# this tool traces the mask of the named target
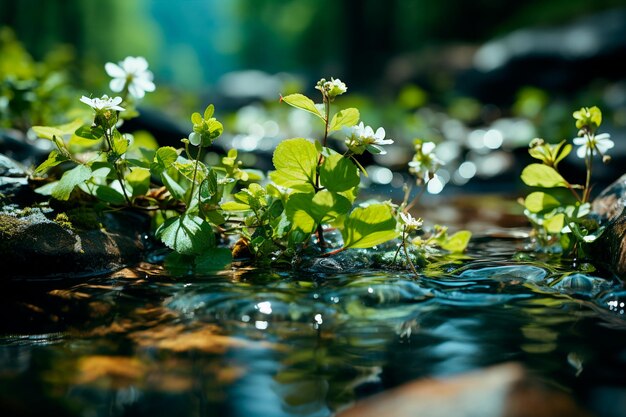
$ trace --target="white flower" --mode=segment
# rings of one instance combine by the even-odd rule
[[[118,65],[110,62],[105,64],[105,69],[108,75],[113,77],[109,85],[112,91],[116,92],[120,92],[127,88],[129,93],[136,98],[143,98],[146,92],[151,92],[155,90],[155,85],[153,82],[153,76],[152,72],[148,70],[148,63],[144,57],[133,57],[129,56],[122,61]]]
[[[319,90],[329,98],[332,100],[337,96],[343,94],[347,91],[347,85],[339,79],[335,79],[331,77],[331,81],[326,81],[326,79],[321,79],[317,84],[315,88]]]
[[[88,105],[98,112],[99,111],[111,110],[120,111],[126,110],[120,106],[123,98],[119,97],[110,98],[106,95],[104,95],[100,98],[95,98],[91,99],[85,96],[81,97],[80,101]]]
[[[610,149],[614,147],[614,142],[610,139],[610,135],[607,133],[604,133],[589,137],[578,137],[573,139],[573,144],[580,146],[577,150],[577,156],[584,159],[587,154],[588,150],[591,150],[592,154],[596,151],[601,155],[603,155]]]
[[[347,91],[347,87],[345,83],[343,83],[340,79],[336,79],[332,78],[330,82],[327,82],[327,86],[326,87],[329,92],[329,95],[334,97],[343,94]]]
[[[424,221],[420,218],[416,219],[409,213],[400,212],[400,217],[402,222],[408,230],[413,230],[418,229],[422,226],[423,222]]]
[[[386,152],[381,146],[391,144],[395,142],[390,139],[385,139],[385,131],[383,127],[379,127],[376,132],[369,126],[365,126],[362,121],[360,124],[352,127],[350,136],[346,139],[346,143],[350,150],[356,154],[362,154],[366,150],[373,154],[386,154]]]
[[[435,143],[431,142],[423,142],[416,145],[416,153],[413,160],[409,162],[410,171],[414,173],[418,178],[428,180],[429,178],[429,173],[433,173],[441,166],[445,164],[435,155],[434,151],[436,147]]]

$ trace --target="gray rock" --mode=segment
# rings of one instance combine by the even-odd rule
[[[98,218],[95,213],[88,210],[84,212],[73,211],[71,207],[67,207],[68,213],[75,212],[75,216],[61,216],[59,221],[52,221],[62,212],[41,201],[41,197],[33,192],[28,182],[27,172],[21,165],[5,155],[0,154],[0,263],[3,269],[2,277],[6,279],[50,279],[83,277],[104,274],[140,261],[143,249],[142,236],[150,227],[146,216],[129,212],[105,215]]]

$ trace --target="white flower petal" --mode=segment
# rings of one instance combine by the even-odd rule
[[[110,89],[114,92],[121,92],[124,88],[126,82],[125,78],[115,78],[110,81],[109,85]]]
[[[140,99],[138,98],[143,98],[145,95],[145,93],[143,89],[138,88],[135,84],[136,83],[132,83],[128,86],[129,92],[133,97]]]
[[[126,77],[126,72],[119,66],[113,63],[109,62],[105,64],[105,70],[108,75],[112,77],[117,77],[115,78],[122,77],[122,78]]]
[[[588,141],[586,138],[582,137],[577,137],[573,139],[573,143],[576,145],[583,145],[587,143]]]
[[[426,142],[421,144],[421,152],[426,155],[429,154],[434,150],[436,146],[434,142]]]
[[[602,154],[606,153],[608,150],[614,147],[614,143],[610,140],[608,139],[604,139],[604,140],[597,142],[596,143],[596,149]]]
[[[133,84],[144,91],[151,92],[155,90],[155,84],[150,80],[146,78],[137,78],[133,80]]]
[[[578,157],[584,159],[586,155],[587,151],[587,146],[586,144],[581,146],[577,149],[576,153]]]

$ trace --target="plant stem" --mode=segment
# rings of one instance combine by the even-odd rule
[[[326,145],[328,136],[329,124],[330,103],[326,95],[323,95],[323,99],[325,107],[324,129],[324,133],[322,145],[324,148]],[[315,178],[315,187],[316,193],[320,188],[320,168],[323,162],[323,154],[320,154],[317,164]],[[323,228],[321,224],[318,224],[316,230],[316,234],[318,238],[318,245],[322,250],[327,246],[323,234]]]
[[[395,264],[398,255],[401,249],[404,245],[405,239],[405,235],[403,231],[402,237],[402,241],[400,245],[398,247],[394,255],[393,263]]]
[[[199,146],[195,161],[194,170],[191,187],[189,197],[187,204],[187,208],[189,208],[190,207],[193,196],[195,185],[197,172],[200,158],[201,154],[202,148],[203,147]]]
[[[325,108],[325,111],[324,124],[325,122],[323,141],[321,146],[326,147],[328,135],[329,123],[330,103],[325,94],[323,99]],[[316,175],[315,180],[315,184],[316,192],[320,187],[320,172],[319,172],[321,165],[323,162],[323,156],[324,155],[320,154],[317,164]]]
[[[417,194],[411,202],[405,207],[403,211],[407,212],[414,206],[415,206],[425,191],[426,189],[426,184],[423,184]]]
[[[420,277],[409,255],[408,250],[406,245],[406,241],[405,237],[406,233],[406,226],[404,226],[403,233],[403,239],[402,246],[404,250],[405,255],[412,271],[415,275],[416,277]]]
[[[113,163],[117,178],[120,184],[122,191],[124,197],[128,206],[132,206],[132,203],[127,193],[125,188],[123,176],[118,164],[119,159],[119,155],[117,155]],[[113,147],[111,139],[111,133],[112,131],[108,129],[104,129],[104,136],[106,140],[109,147],[109,151],[113,151]]]
[[[345,250],[345,247],[342,246],[342,247],[335,249],[329,252],[327,252],[321,255],[322,257],[326,257],[335,255]]]
[[[586,177],[585,186],[583,194],[583,203],[586,203],[588,201],[590,194],[590,186],[592,166],[593,152],[593,148],[589,146],[586,156],[585,160],[586,170]],[[591,143],[592,137],[588,136],[587,139]]]

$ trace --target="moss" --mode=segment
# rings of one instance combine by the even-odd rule
[[[30,207],[25,207],[16,214],[20,217],[26,217],[33,213],[33,209]]]
[[[18,234],[18,230],[27,223],[15,217],[3,214],[0,214],[0,238],[3,240],[7,240],[13,237]]]
[[[57,214],[53,221],[58,224],[65,229],[74,231],[74,226],[66,213],[60,213],[58,214]]]
[[[98,213],[92,209],[84,207],[78,207],[70,210],[66,212],[72,224],[77,228],[83,230],[97,230],[103,228]]]

